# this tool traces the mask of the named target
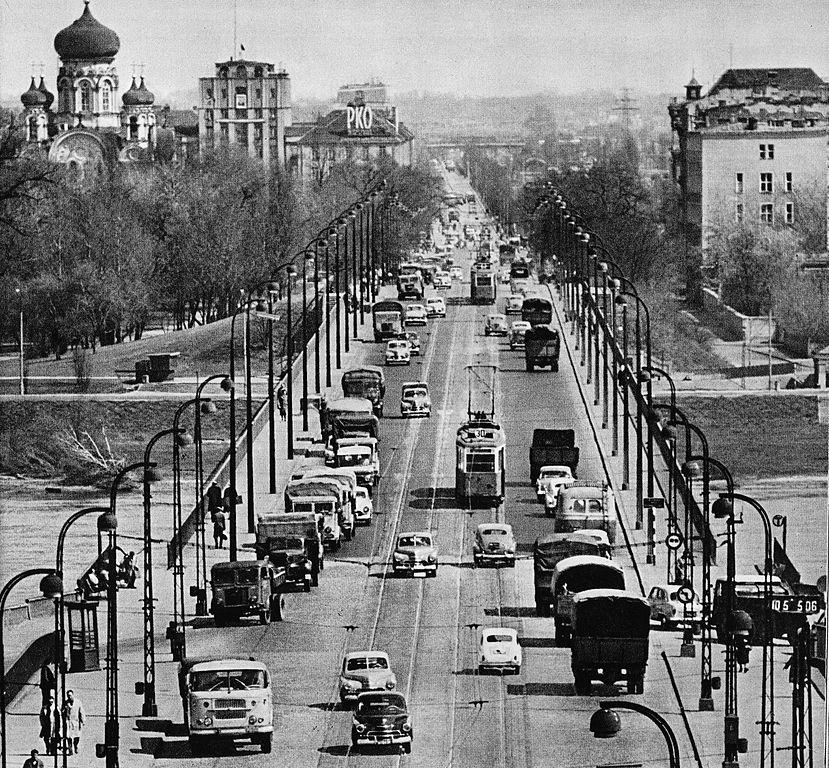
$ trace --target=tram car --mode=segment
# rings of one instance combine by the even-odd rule
[[[458,428],[456,442],[456,501],[461,506],[476,506],[499,505],[505,497],[505,449],[506,441],[504,431],[490,416],[483,412],[471,414],[471,418]]]
[[[496,300],[497,290],[497,276],[495,271],[491,267],[479,264],[475,264],[472,269],[470,282],[471,300],[472,304],[494,304]]]

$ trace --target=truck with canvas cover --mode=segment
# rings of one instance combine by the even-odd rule
[[[575,434],[573,429],[546,429],[538,428],[533,430],[533,439],[529,453],[530,475],[531,484],[535,486],[541,467],[548,465],[562,465],[570,467],[575,478],[579,459],[579,450],[575,445]]]
[[[552,323],[553,313],[553,308],[550,300],[542,297],[535,296],[525,298],[521,307],[521,319],[531,324],[531,326],[540,325],[548,325]]]
[[[384,372],[381,367],[372,365],[363,365],[358,367],[352,367],[344,372],[341,379],[342,389],[345,397],[354,397],[367,399],[372,403],[374,414],[380,418],[383,414],[383,408],[386,385]]]
[[[613,498],[608,485],[600,481],[578,481],[559,490],[555,515],[555,531],[565,533],[581,529],[597,529],[605,531],[611,544],[615,544],[616,530],[615,509],[613,505]]]
[[[320,571],[323,565],[322,520],[315,513],[273,513],[259,516],[257,521],[255,546],[258,558],[269,560],[279,567],[285,567],[287,582],[295,587],[308,591],[311,586],[317,586]]]
[[[323,437],[326,438],[330,435],[341,436],[347,436],[358,432],[367,433],[376,438],[379,437],[379,421],[374,414],[372,402],[364,398],[350,397],[346,397],[322,402],[320,413],[321,426]]]
[[[397,279],[397,296],[399,300],[410,299],[421,299],[424,294],[424,280],[419,269],[417,273],[409,274],[400,274]]]
[[[557,372],[559,367],[560,339],[558,331],[550,325],[536,325],[526,332],[524,338],[526,371],[531,372],[537,367],[549,367],[552,372]]]
[[[575,596],[573,600],[573,619],[571,645],[571,666],[577,695],[591,694],[593,680],[600,680],[608,686],[620,680],[626,680],[628,694],[643,693],[645,672],[648,658],[650,623],[650,606],[647,600],[635,593],[611,589],[590,589]]]
[[[404,307],[399,301],[389,300],[382,300],[374,303],[372,307],[373,328],[375,341],[386,341],[395,337],[404,330]]]
[[[327,549],[335,551],[339,549],[344,535],[340,523],[342,516],[341,504],[342,490],[340,484],[334,480],[323,478],[306,478],[289,482],[285,490],[285,508],[287,513],[313,513],[321,518],[323,546]]]
[[[301,479],[321,479],[334,480],[339,484],[341,491],[341,510],[340,523],[345,539],[350,540],[355,532],[355,518],[357,490],[359,484],[356,474],[352,468],[320,466],[309,469]]]
[[[620,565],[605,557],[594,555],[576,555],[561,560],[554,568],[550,584],[550,594],[542,597],[549,599],[553,617],[555,621],[556,639],[558,645],[563,645],[569,642],[572,624],[573,599],[575,595],[586,590],[596,588],[625,590],[624,574]],[[537,601],[539,596],[536,592]]]
[[[268,624],[273,620],[281,621],[283,617],[284,601],[282,594],[285,590],[287,581],[285,568],[276,566],[267,559],[248,561],[233,561],[217,563],[211,567],[211,589],[212,593],[211,610],[217,627],[225,626],[229,622],[248,616],[257,616],[262,624]]]

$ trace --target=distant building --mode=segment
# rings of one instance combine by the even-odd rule
[[[382,105],[386,106],[389,104],[388,89],[384,83],[371,82],[360,84],[348,84],[344,85],[338,89],[337,100],[338,105],[346,106],[357,99],[362,99],[364,103],[375,105]]]
[[[795,223],[798,215],[797,193],[820,196],[825,208],[827,199],[827,168],[829,132],[829,85],[809,69],[730,69],[725,72],[704,97],[699,83],[693,78],[686,86],[685,101],[673,100],[669,107],[674,140],[672,151],[672,176],[680,187],[684,221],[690,242],[705,248],[711,228],[729,221],[760,226]]]

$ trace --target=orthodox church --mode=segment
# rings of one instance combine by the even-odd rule
[[[142,76],[139,84],[133,76],[129,89],[122,93],[114,60],[121,46],[118,35],[94,18],[89,6],[89,0],[85,0],[83,14],[55,36],[54,47],[62,62],[57,77],[57,98],[48,90],[42,77],[36,86],[34,76],[28,89],[20,96],[24,110],[26,153],[46,155],[50,161],[73,166],[83,176],[93,176],[116,163],[148,162],[154,158],[157,141],[157,118],[154,108],[154,95],[148,90]]]

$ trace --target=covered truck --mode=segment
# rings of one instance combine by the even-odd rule
[[[347,369],[343,374],[341,380],[342,389],[345,397],[354,397],[367,399],[372,403],[374,414],[380,418],[383,414],[383,408],[386,385],[384,372],[381,367],[372,365],[364,365]]]
[[[374,414],[373,405],[369,399],[358,397],[345,397],[329,401],[325,400],[321,403],[320,416],[322,435],[326,438],[330,435],[347,436],[356,432],[366,433],[375,438],[379,437],[379,420]]]
[[[286,583],[286,568],[277,567],[271,562],[265,559],[252,561],[233,561],[216,563],[211,568],[211,588],[212,592],[211,609],[217,627],[225,626],[229,622],[247,616],[257,616],[262,624],[268,624],[273,620],[282,621],[285,601],[282,596]]]
[[[526,371],[532,371],[537,367],[549,367],[552,372],[557,372],[559,365],[560,339],[558,331],[550,325],[535,325],[524,334]]]
[[[374,303],[372,307],[373,327],[375,341],[385,341],[392,338],[404,330],[404,307],[399,301],[389,300],[382,300]]]
[[[648,658],[650,623],[650,605],[646,599],[634,593],[613,589],[591,589],[580,593],[573,598],[571,653],[571,666],[574,676],[574,685],[577,695],[590,695],[593,682],[597,678],[609,686],[621,679],[626,680],[628,694],[643,693],[644,677]]]
[[[310,587],[318,585],[319,573],[323,566],[322,521],[315,513],[273,513],[259,516],[257,521],[255,546],[258,558],[270,560],[275,566],[286,568],[286,579],[288,584],[308,591]]]
[[[573,429],[533,429],[533,439],[529,454],[530,474],[531,485],[535,485],[538,478],[541,467],[548,465],[562,465],[570,467],[575,478],[579,459],[579,448],[575,446],[575,434]]]
[[[289,482],[285,490],[285,508],[287,513],[312,513],[318,516],[321,522],[324,548],[336,551],[340,548],[344,533],[341,526],[342,508],[342,487],[334,480],[323,478],[306,478]]]
[[[354,516],[356,508],[357,489],[359,484],[356,474],[352,468],[342,467],[330,467],[319,465],[308,469],[303,476],[303,480],[313,480],[322,479],[335,481],[340,486],[341,498],[341,506],[340,523],[345,540],[350,540],[355,533],[355,523]]]

